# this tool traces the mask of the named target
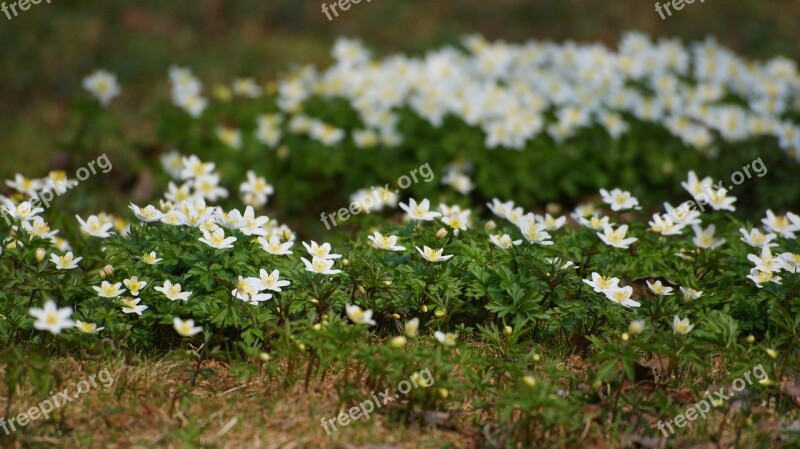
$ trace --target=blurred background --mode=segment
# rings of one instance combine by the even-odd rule
[[[159,135],[158,111],[169,101],[168,66],[175,64],[191,67],[207,86],[229,82],[237,77],[252,77],[264,84],[300,65],[312,63],[324,67],[332,61],[330,50],[336,36],[360,37],[378,57],[397,52],[416,54],[447,44],[455,44],[465,34],[481,33],[491,40],[521,42],[530,39],[559,41],[601,42],[613,48],[624,32],[633,30],[691,41],[712,37],[746,58],[766,59],[781,55],[797,60],[800,55],[800,2],[793,0],[736,0],[695,2],[662,21],[652,1],[617,0],[603,3],[593,0],[475,0],[439,1],[363,0],[330,22],[321,9],[322,0],[225,1],[221,0],[80,0],[43,0],[10,20],[0,14],[0,65],[0,133],[3,137],[3,161],[0,165],[0,178],[6,179],[18,172],[30,177],[44,177],[49,169],[78,167],[91,159],[70,156],[70,144],[88,135],[97,136],[91,146],[107,153],[115,163],[113,176],[93,181],[92,192],[116,192],[117,210],[126,207],[128,199],[150,201],[164,183],[148,177],[157,155],[169,149]],[[103,131],[92,133],[81,124],[81,115],[73,112],[90,97],[81,87],[81,79],[99,67],[117,74],[124,93],[110,104],[108,119],[91,124]],[[729,174],[760,154],[757,146],[723,168],[706,159],[706,167],[693,151],[682,163],[684,167],[717,168],[720,174]],[[775,189],[793,176],[788,168],[760,184],[775,184],[738,204],[750,203],[760,216],[765,207],[764,198],[775,198]],[[515,197],[524,203],[582,199],[556,190],[546,197]],[[355,186],[338,186],[347,193],[325,200],[334,209],[340,206]],[[646,173],[618,185],[648,187]],[[670,177],[654,181],[676,193],[681,187]],[[766,164],[777,171],[786,156],[776,153]],[[779,200],[777,207],[796,206],[796,194]],[[91,209],[78,195],[69,202],[78,210]],[[609,172],[599,185],[613,185],[617,174]],[[641,151],[662,151],[657,141]],[[663,191],[654,191],[655,205],[665,198]],[[90,207],[114,205],[113,198]],[[307,205],[299,198],[292,212]],[[643,169],[631,163],[630,171]],[[487,198],[473,198],[475,205]],[[313,207],[315,216],[322,207]]]
[[[70,99],[83,94],[80,79],[100,66],[118,74],[125,93],[110,106],[120,122],[121,139],[107,142],[109,152],[125,151],[130,142],[150,143],[155,139],[151,111],[155,103],[168,97],[167,68],[171,64],[189,65],[206,83],[227,82],[237,76],[252,76],[261,81],[271,79],[292,66],[306,63],[327,64],[334,37],[341,35],[360,37],[379,55],[395,52],[417,53],[444,43],[454,43],[461,35],[478,32],[490,38],[516,42],[533,39],[600,41],[613,47],[622,32],[635,29],[656,36],[678,36],[690,41],[712,35],[725,45],[748,57],[766,58],[781,54],[796,59],[800,54],[800,2],[793,0],[736,0],[696,2],[662,21],[652,1],[616,0],[608,3],[591,0],[469,0],[447,1],[364,0],[330,22],[321,11],[321,0],[226,1],[220,0],[54,0],[48,5],[44,0],[11,20],[0,14],[0,65],[0,132],[6,157],[0,167],[0,177],[6,178],[20,171],[29,176],[44,176],[59,139],[70,139],[70,120],[77,119],[68,113]]]

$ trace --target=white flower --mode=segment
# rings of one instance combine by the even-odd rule
[[[52,231],[51,230],[48,223],[43,220],[42,218],[37,216],[32,219],[34,220],[22,221],[22,227],[29,233],[35,236],[43,239],[47,239],[51,240],[59,231],[58,230]]]
[[[619,279],[615,277],[608,277],[602,276],[596,272],[591,273],[592,280],[584,279],[582,281],[593,288],[594,291],[600,293],[604,293],[609,290],[617,289],[619,285]]]
[[[725,239],[714,240],[715,229],[715,225],[709,225],[706,229],[702,229],[699,225],[693,225],[693,228],[695,235],[693,242],[697,247],[705,249],[714,249],[725,243]]]
[[[673,294],[673,288],[668,286],[664,286],[660,280],[656,280],[655,284],[649,281],[645,281],[648,287],[655,295],[662,296],[668,296]]]
[[[608,226],[610,226],[609,217],[606,216],[600,217],[596,215],[592,215],[588,219],[583,216],[578,216],[577,221],[582,225],[591,229],[596,230],[601,230]]]
[[[385,236],[381,234],[376,230],[373,235],[368,236],[368,239],[372,241],[375,248],[392,251],[402,251],[406,249],[405,247],[397,245],[398,237],[396,236]]]
[[[682,294],[685,302],[690,302],[701,297],[703,292],[695,290],[691,288],[679,287]]]
[[[252,305],[256,305],[260,302],[266,301],[272,298],[272,294],[263,294],[259,293],[261,289],[261,280],[257,278],[244,278],[240,275],[235,289],[231,291],[232,296],[247,302]]]
[[[535,216],[536,222],[542,225],[543,229],[549,231],[554,231],[559,229],[566,224],[566,217],[560,217],[556,219],[549,214],[545,214],[545,217],[539,216]]]
[[[767,230],[775,233],[785,238],[794,239],[795,237],[795,231],[800,231],[800,222],[796,223],[792,223],[786,215],[777,216],[770,210],[766,210],[766,218],[762,219],[762,222]]]
[[[674,333],[684,335],[688,335],[695,326],[690,324],[690,322],[688,318],[681,319],[676,315],[673,320],[673,329]]]
[[[130,293],[134,296],[138,296],[139,293],[148,283],[144,281],[139,281],[137,276],[132,276],[131,278],[123,280],[124,284]]]
[[[413,220],[424,221],[430,221],[442,215],[438,212],[430,212],[430,203],[428,199],[423,199],[419,204],[412,198],[410,198],[408,204],[401,203],[399,204],[400,208],[407,212],[409,218]]]
[[[94,323],[83,322],[79,320],[75,320],[75,325],[78,330],[84,333],[91,334],[97,333],[103,330],[105,327],[99,327]]]
[[[669,203],[665,202],[664,205],[666,211],[666,215],[671,219],[673,223],[682,227],[689,225],[700,224],[699,215],[700,217],[700,211],[694,209],[694,203],[687,201],[675,207],[671,206]]]
[[[33,219],[37,214],[42,213],[44,209],[40,207],[33,207],[32,203],[28,201],[24,201],[17,205],[7,199],[3,199],[4,206],[2,208],[4,212],[13,218],[20,221],[27,221]]]
[[[508,234],[503,234],[502,236],[498,235],[490,235],[489,238],[492,243],[497,246],[503,249],[507,249],[513,246],[517,246],[521,244],[523,240],[512,240]]]
[[[681,184],[694,198],[698,197],[708,190],[710,190],[713,182],[710,177],[706,177],[702,180],[698,180],[698,178],[694,171],[690,171],[688,174],[688,178],[686,182],[681,182]]]
[[[758,228],[752,228],[749,232],[744,228],[740,228],[739,231],[743,236],[740,240],[753,247],[759,248],[764,247],[774,247],[779,245],[776,243],[770,243],[778,237],[772,233],[763,234]]]
[[[339,254],[334,254],[330,253],[331,249],[331,245],[328,243],[323,243],[322,245],[318,245],[315,241],[312,240],[310,245],[305,242],[301,242],[311,256],[326,259],[336,259],[342,256]]]
[[[444,261],[450,259],[454,255],[442,255],[444,248],[435,250],[423,245],[423,249],[418,248],[420,247],[415,247],[418,251],[424,258],[430,262],[435,262]]]
[[[135,298],[127,297],[122,299],[123,308],[121,309],[123,313],[130,314],[132,313],[141,316],[142,312],[148,309],[148,306],[144,305],[138,305],[141,300],[140,298]]]
[[[454,346],[456,343],[459,334],[453,333],[444,333],[440,331],[435,331],[434,334],[435,339],[440,343],[445,346]]]
[[[190,337],[195,335],[201,332],[203,328],[200,326],[195,326],[194,320],[190,319],[184,321],[178,317],[174,317],[173,322],[173,326],[179,335],[185,337]]]
[[[92,236],[100,238],[107,238],[112,234],[108,232],[113,226],[113,224],[109,222],[104,222],[94,215],[89,216],[85,222],[81,217],[76,215],[76,217],[80,224],[82,231]]]
[[[335,261],[331,259],[326,259],[314,256],[310,262],[305,258],[301,258],[301,260],[304,264],[307,271],[314,273],[332,275],[336,274],[341,273],[341,270],[337,270],[331,269]]]
[[[257,236],[266,236],[267,232],[263,227],[270,219],[266,216],[262,216],[256,217],[252,206],[247,206],[241,220],[242,220],[242,226],[238,228],[242,233],[248,236],[256,235]]]
[[[255,278],[259,281],[259,290],[269,290],[277,292],[281,292],[283,287],[290,285],[292,282],[285,280],[280,280],[280,272],[276,269],[269,273],[262,268],[259,272],[259,278]]]
[[[640,307],[640,303],[631,299],[632,294],[633,290],[631,286],[625,286],[627,287],[615,288],[604,291],[605,296],[610,300],[626,307],[633,308]]]
[[[123,294],[125,290],[121,289],[122,283],[118,283],[112,284],[107,281],[102,281],[101,285],[92,287],[97,293],[99,297],[108,298],[115,298]]]
[[[163,286],[159,287],[154,287],[154,290],[159,291],[172,301],[178,300],[187,301],[192,293],[191,291],[182,292],[182,287],[179,283],[174,284],[169,280],[165,280]]]
[[[213,248],[220,249],[224,249],[233,248],[233,243],[238,239],[235,237],[225,237],[224,232],[222,228],[218,228],[211,232],[202,229],[203,237],[199,238],[198,240]]]
[[[103,106],[107,106],[113,98],[117,97],[121,91],[120,87],[117,81],[116,75],[104,70],[98,70],[83,79],[83,87],[98,99]]]
[[[625,238],[628,229],[628,225],[621,225],[616,231],[610,226],[604,228],[603,233],[597,233],[598,237],[605,243],[610,246],[617,248],[624,249],[628,248],[630,244],[638,240],[637,238]]]
[[[747,277],[755,283],[758,288],[762,288],[765,283],[772,282],[777,284],[781,284],[781,279],[779,276],[775,276],[773,272],[769,271],[762,271],[753,267]]]
[[[358,324],[362,324],[375,325],[376,323],[372,318],[373,310],[362,310],[359,306],[347,304],[346,307],[346,313],[348,317],[353,323]]]
[[[242,141],[241,132],[237,129],[227,127],[223,126],[218,126],[216,129],[216,134],[220,141],[227,146],[228,146],[235,150],[240,150],[242,146]]]
[[[544,229],[542,225],[533,221],[525,221],[521,224],[520,229],[524,237],[529,243],[547,246],[552,245],[555,243],[550,240],[550,235]]]
[[[287,255],[294,254],[288,249],[293,246],[294,242],[290,241],[284,242],[286,243],[281,243],[280,239],[277,235],[272,235],[268,240],[264,237],[259,237],[257,241],[261,246],[263,250],[271,254],[276,255]]]
[[[734,211],[736,210],[733,204],[738,198],[727,196],[727,189],[721,188],[713,191],[713,189],[708,192],[708,197],[709,203],[714,210],[721,210]]]
[[[79,262],[84,258],[80,257],[74,258],[73,254],[72,252],[68,252],[62,256],[59,256],[55,254],[51,254],[51,261],[55,264],[57,269],[64,270],[68,270],[77,268]]]
[[[415,318],[412,319],[405,322],[404,327],[404,331],[407,337],[415,337],[418,335],[419,323],[419,318]]]
[[[157,255],[155,251],[153,251],[148,254],[144,254],[140,259],[145,263],[149,265],[155,265],[162,261],[163,259],[157,257]]]
[[[619,211],[631,209],[639,209],[639,204],[638,199],[632,196],[630,192],[624,191],[617,188],[609,192],[604,189],[600,189],[600,193],[603,201],[611,206],[612,211]]]
[[[74,327],[74,323],[70,318],[72,314],[72,309],[68,307],[59,309],[54,301],[48,299],[43,308],[31,308],[28,313],[36,319],[34,323],[34,327],[39,330],[45,330],[57,335],[64,329],[68,329]]]
[[[153,206],[149,205],[142,209],[132,203],[130,203],[129,207],[134,213],[136,217],[140,220],[144,222],[153,222],[160,221],[164,216],[164,214]]]
[[[761,257],[751,254],[747,255],[748,260],[754,263],[756,269],[763,271],[776,272],[782,270],[784,267],[784,260],[781,258],[772,254],[768,246],[763,246],[761,252]]]
[[[179,174],[180,179],[189,179],[203,177],[201,176],[212,174],[216,165],[212,162],[204,163],[195,155],[191,155],[188,157],[183,157],[181,160],[182,164],[182,168]]]
[[[800,254],[796,254],[788,252],[780,254],[780,258],[784,260],[784,269],[789,272],[798,273],[798,266],[800,266]]]
[[[682,233],[683,225],[676,225],[670,217],[666,214],[662,216],[658,214],[654,214],[651,222],[648,222],[651,231],[663,235],[679,235]]]

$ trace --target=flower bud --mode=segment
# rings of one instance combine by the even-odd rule
[[[442,228],[441,228],[437,231],[436,236],[438,239],[442,239],[446,237],[448,233],[446,229]]]
[[[522,380],[527,386],[532,388],[536,386],[536,381],[534,377],[530,375],[525,375]]]
[[[298,342],[297,347],[301,352],[305,351],[306,348],[304,344],[303,343],[299,343]]]
[[[344,258],[342,261],[343,266],[348,267],[350,265],[350,261],[348,259]]]
[[[265,352],[261,352],[259,355],[259,359],[263,362],[267,362],[268,361],[272,358],[269,354]]]
[[[434,311],[435,316],[440,318],[445,316],[445,314],[446,314],[444,310],[437,308],[435,312]]]
[[[278,159],[285,159],[288,157],[289,153],[289,148],[285,145],[283,145],[279,147],[277,151],[277,155]]]
[[[622,333],[621,337],[622,341],[628,341],[629,339],[629,334],[627,333]]]
[[[396,336],[389,341],[389,345],[393,348],[400,348],[406,345],[407,341],[405,337],[401,336]]]
[[[484,229],[487,231],[491,231],[497,228],[497,224],[492,220],[489,221],[484,224]]]
[[[384,282],[382,283],[386,286],[391,286],[393,282],[391,280],[382,281]]]
[[[449,391],[445,388],[438,388],[437,391],[441,399],[447,399],[449,396]]]
[[[775,350],[771,348],[767,348],[766,351],[769,356],[774,359],[777,359],[778,354]]]
[[[746,340],[748,344],[753,344],[755,341],[755,337],[751,334],[747,336]]]
[[[41,262],[45,259],[46,255],[46,250],[43,248],[38,248],[36,251],[35,255],[37,262]]]
[[[317,323],[313,325],[312,328],[317,331],[321,330],[322,327],[320,323]]]
[[[395,313],[394,313],[390,315],[392,319],[398,320],[402,317],[399,314]]]
[[[314,298],[313,297],[310,301],[312,304],[316,305],[320,304],[319,303],[318,299]]]
[[[113,274],[114,270],[113,266],[109,265],[107,265],[100,270],[99,269],[99,274],[101,278],[104,278]]]
[[[533,361],[537,363],[541,361],[541,356],[537,354],[534,354],[533,357]]]
[[[546,205],[546,212],[552,215],[556,215],[560,214],[562,210],[562,206],[560,204],[551,202]]]
[[[424,313],[427,312],[428,312],[428,308],[427,305],[421,305],[420,310],[420,311]]]
[[[506,336],[510,336],[513,332],[513,330],[511,326],[506,325],[503,330],[503,332]]]
[[[363,285],[359,285],[357,289],[358,294],[361,296],[366,294],[366,291]]]
[[[644,321],[642,320],[635,320],[630,323],[629,326],[628,332],[633,335],[638,335],[642,333],[644,329],[645,325]]]

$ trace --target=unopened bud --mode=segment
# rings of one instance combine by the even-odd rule
[[[537,354],[534,354],[533,357],[533,361],[537,363],[541,361],[541,356]]]
[[[434,313],[436,317],[440,317],[440,318],[445,316],[445,314],[446,314],[444,310],[440,309],[437,308],[435,312]]]
[[[627,333],[622,333],[621,337],[622,341],[628,341],[629,339],[629,334]]]
[[[511,326],[506,325],[503,330],[503,332],[506,336],[510,336],[513,332],[513,330]]]
[[[522,380],[527,386],[532,388],[536,386],[536,381],[534,377],[530,375],[525,375]]]
[[[266,362],[270,360],[271,358],[271,357],[268,353],[264,352],[262,352],[259,354],[259,358],[262,362]]]
[[[350,261],[349,260],[345,258],[346,259],[342,259],[342,262],[343,266],[348,267],[350,265]]]
[[[100,270],[99,269],[99,274],[101,278],[106,278],[104,277],[110,276],[114,273],[114,269],[112,265],[107,265]]]
[[[393,319],[398,320],[402,317],[398,314],[396,313],[394,313],[390,315]]]
[[[305,351],[306,348],[304,344],[302,343],[298,343],[297,346],[300,351]]]
[[[317,323],[312,326],[313,329],[318,331],[321,330],[322,327],[320,323]]]
[[[497,228],[497,224],[492,220],[489,221],[484,224],[484,229],[487,231],[491,231]]]
[[[441,399],[447,399],[449,396],[449,391],[445,388],[438,388],[437,391]]]
[[[389,341],[390,346],[394,348],[400,348],[404,346],[405,346],[407,341],[405,337],[401,336],[396,336]]]
[[[421,305],[420,310],[422,312],[428,312],[428,308],[427,305],[423,305],[425,304]]]
[[[436,236],[438,239],[442,239],[446,237],[448,233],[446,229],[442,228],[441,228],[437,231]]]
[[[777,359],[778,354],[774,349],[768,348],[767,347],[766,351],[769,356],[774,359]]]
[[[382,283],[386,286],[391,286],[393,282],[391,280],[382,281],[384,282]]]
[[[313,297],[310,301],[312,304],[316,305],[320,304],[319,303],[318,299],[314,298]]]
[[[35,255],[37,262],[41,262],[45,259],[46,255],[46,250],[43,248],[38,248],[36,251]]]
[[[751,334],[749,335],[748,335],[746,339],[747,343],[752,344],[755,342],[755,337]]]

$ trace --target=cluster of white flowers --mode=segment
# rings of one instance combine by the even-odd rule
[[[192,117],[197,118],[201,115],[208,105],[208,100],[202,96],[202,82],[192,73],[191,69],[182,67],[172,66],[169,70],[169,76],[172,86],[172,91],[171,93],[173,104],[189,113]]]
[[[761,63],[746,60],[710,40],[686,45],[677,40],[663,39],[655,42],[643,34],[629,33],[624,36],[615,51],[596,44],[533,42],[517,45],[487,41],[478,35],[462,39],[467,53],[448,46],[416,58],[395,54],[377,62],[358,40],[339,39],[332,50],[337,63],[322,72],[306,67],[278,84],[278,106],[288,114],[298,112],[306,100],[316,95],[347,99],[359,114],[366,127],[358,131],[359,146],[369,146],[397,135],[397,108],[409,108],[432,125],[439,127],[450,114],[484,130],[486,147],[524,148],[528,141],[545,133],[558,142],[573,136],[583,128],[600,125],[615,139],[628,131],[630,119],[658,123],[688,146],[703,149],[714,143],[715,134],[731,143],[759,136],[773,136],[782,148],[800,161],[800,128],[785,117],[800,108],[800,80],[795,63],[782,57]],[[302,115],[303,128],[308,129],[312,119]],[[329,130],[336,138],[329,141],[340,141],[341,133]],[[726,101],[733,96],[741,101]]]

